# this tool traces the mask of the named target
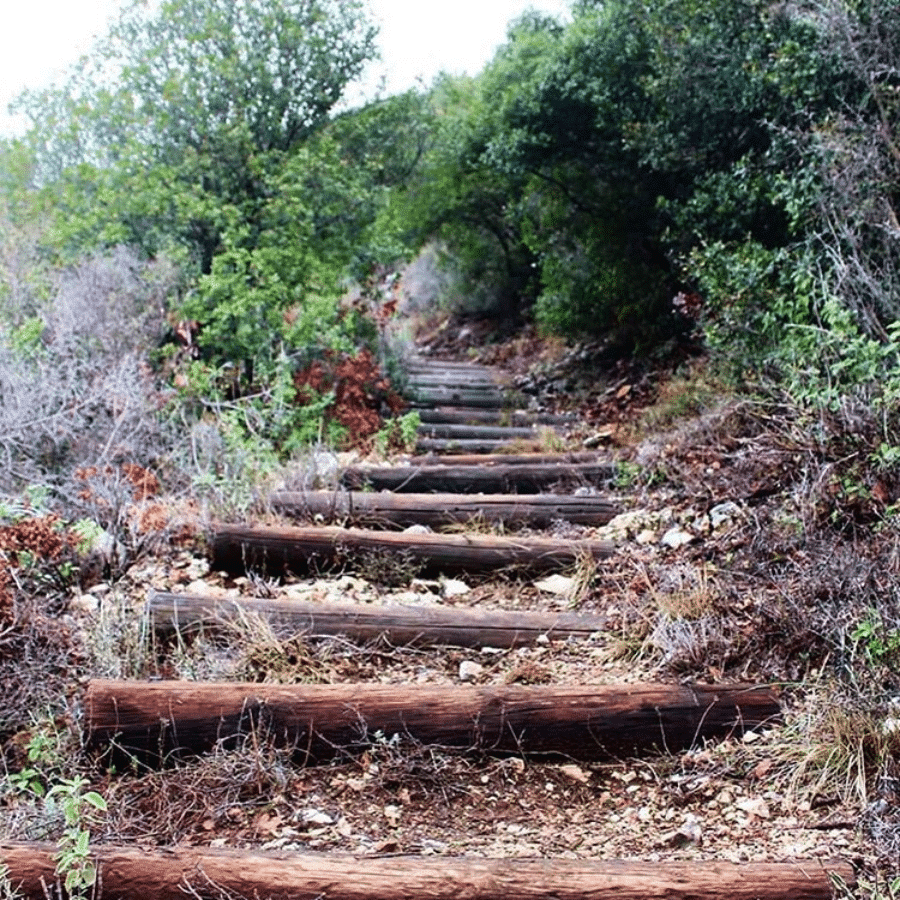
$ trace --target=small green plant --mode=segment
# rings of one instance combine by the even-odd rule
[[[868,900],[900,900],[900,876],[894,877],[884,876],[877,873],[872,877],[860,876],[855,891],[841,879],[833,876],[834,882],[834,896],[840,900],[853,900],[853,898],[868,898]]]
[[[38,729],[32,736],[26,747],[27,758],[29,765],[17,772],[10,773],[7,777],[8,783],[13,790],[19,793],[32,795],[38,798],[42,798],[47,794],[44,782],[46,768],[55,764],[56,755],[54,742],[46,729]]]
[[[352,569],[363,579],[381,587],[397,587],[407,585],[415,578],[420,576],[424,569],[424,563],[407,551],[387,552],[380,550],[370,550],[357,553],[352,562]]]
[[[98,812],[107,812],[107,802],[97,791],[85,790],[88,781],[82,776],[66,777],[58,773],[62,763],[60,736],[50,725],[35,730],[26,748],[28,766],[7,776],[6,780],[11,789],[41,804],[50,819],[62,818],[63,830],[57,841],[56,872],[60,877],[70,900],[80,900],[87,897],[96,880],[96,866],[90,855],[90,830]],[[0,872],[0,898],[5,897],[2,874]]]
[[[615,463],[615,468],[613,478],[613,486],[618,489],[622,490],[631,488],[635,486],[641,473],[641,468],[637,463],[621,460]]]
[[[49,489],[42,485],[28,485],[22,492],[20,496],[12,498],[3,498],[0,502],[0,524],[14,524],[28,518],[49,514]]]
[[[97,812],[107,812],[107,803],[97,791],[83,791],[87,781],[81,775],[70,778],[64,778],[47,792],[46,800],[47,804],[57,804],[62,811],[65,825],[63,832],[58,841],[55,857],[57,874],[62,878],[65,891],[71,899],[87,897],[96,880],[97,874],[96,863],[92,860],[90,852],[90,827]]]
[[[422,419],[417,411],[412,411],[400,416],[388,420],[376,434],[374,439],[376,451],[381,455],[385,454],[388,450],[394,449],[404,452],[411,452],[415,447],[418,437],[418,430]]]
[[[80,518],[71,525],[70,529],[77,539],[76,548],[80,554],[88,552],[93,548],[100,545],[103,540],[106,536],[105,530],[98,522],[91,518]]]
[[[854,649],[858,649],[869,663],[875,665],[887,662],[900,651],[900,629],[887,627],[879,610],[870,609],[849,635],[854,642]]]

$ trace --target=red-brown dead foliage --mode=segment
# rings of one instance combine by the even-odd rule
[[[41,561],[54,561],[60,559],[64,552],[74,547],[74,539],[69,533],[59,528],[59,519],[55,516],[50,515],[23,520],[10,525],[0,526],[0,623],[10,623],[13,611],[12,579],[9,572],[9,566],[19,566],[22,553],[29,553]]]
[[[105,481],[123,480],[131,485],[132,497],[136,503],[157,495],[160,488],[159,482],[155,475],[148,470],[134,463],[124,463],[116,469],[111,466],[106,466],[102,471],[94,466],[84,467],[77,469],[74,476],[76,480],[83,482],[85,486],[78,494],[79,498],[86,501],[97,500],[95,491],[90,488],[89,483],[101,478]]]
[[[57,560],[65,550],[73,545],[73,539],[64,531],[60,530],[58,517],[51,515],[19,521],[14,524],[0,527],[0,550],[13,565],[19,565],[19,554],[27,552],[42,560]]]
[[[139,535],[165,534],[168,546],[188,546],[196,540],[200,532],[200,517],[195,504],[191,501],[179,504],[158,501],[129,507],[129,520]]]
[[[389,380],[382,375],[369,349],[363,349],[354,356],[330,354],[296,373],[294,377],[298,404],[309,403],[314,393],[334,392],[334,399],[327,409],[327,415],[347,430],[346,445],[353,447],[363,446],[381,427],[381,408],[386,407],[394,414],[403,408],[403,400],[392,390]]]

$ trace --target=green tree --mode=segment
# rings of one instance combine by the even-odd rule
[[[501,171],[486,156],[487,143],[496,130],[491,115],[491,101],[482,75],[478,79],[441,77],[429,93],[433,125],[432,138],[416,173],[395,197],[408,242],[414,244],[436,239],[446,267],[454,273],[459,303],[466,309],[512,316],[533,299],[535,279],[534,261],[522,238],[516,207],[523,192],[523,178]]]
[[[174,236],[187,247],[202,271],[209,272],[224,229],[237,217],[252,228],[259,203],[264,203],[267,177],[325,121],[346,88],[374,53],[374,33],[358,0],[166,0],[157,9],[143,0],[133,0],[92,53],[82,59],[63,86],[24,95],[18,105],[34,122],[31,134],[40,183],[56,186],[70,212],[76,212],[77,197],[87,195],[77,218],[97,240],[129,242],[154,253],[161,235]],[[118,229],[113,235],[103,230],[98,209],[106,213],[114,202]],[[140,185],[150,172],[149,185]]]

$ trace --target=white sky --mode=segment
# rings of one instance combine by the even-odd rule
[[[569,0],[452,0],[448,2],[429,2],[425,0],[368,0],[381,30],[382,61],[372,67],[366,82],[374,86],[383,75],[388,94],[413,86],[420,77],[427,83],[440,71],[476,74],[504,39],[508,22],[530,7],[561,16],[569,9]],[[6,114],[9,101],[25,87],[42,87],[59,77],[66,67],[90,49],[93,37],[103,32],[107,22],[121,6],[121,0],[6,0],[0,31],[0,135],[12,134],[22,126]]]

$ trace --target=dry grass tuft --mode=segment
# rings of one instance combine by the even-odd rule
[[[644,565],[621,598],[623,617],[618,644],[613,649],[613,656],[644,660],[672,673],[697,673],[719,675],[737,663],[745,648],[745,641],[729,609],[716,577],[706,565],[695,566],[684,564],[649,569]]]
[[[255,822],[261,814],[284,802],[296,780],[297,770],[291,761],[291,749],[277,749],[249,734],[240,747],[232,750],[218,749],[206,756],[177,764],[163,772],[151,772],[134,777],[111,780],[105,792],[110,813],[107,824],[106,840],[124,841],[138,839],[174,846],[189,836],[214,834],[218,831],[237,830],[247,837],[253,836]]]
[[[422,575],[426,567],[425,562],[417,559],[408,551],[369,550],[357,553],[348,560],[348,568],[361,578],[381,588],[404,587],[414,579]]]
[[[329,683],[334,680],[334,674],[326,655],[314,647],[306,634],[297,633],[286,636],[279,636],[268,621],[261,616],[243,614],[239,619],[229,621],[225,631],[226,638],[230,644],[240,648],[233,670],[234,677],[240,680],[264,683],[294,684],[299,683]]]
[[[890,800],[894,804],[899,799],[897,778],[900,773],[900,724],[882,698],[870,692],[868,696],[849,692],[844,686],[822,682],[808,690],[803,700],[802,710],[795,723],[798,730],[790,747],[784,751],[795,755],[796,763],[790,782],[791,794],[813,802],[821,798],[836,798],[842,802],[865,810],[874,802]]]

